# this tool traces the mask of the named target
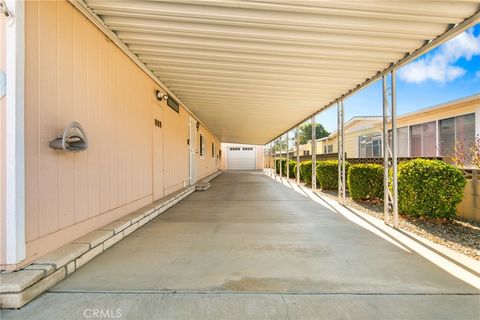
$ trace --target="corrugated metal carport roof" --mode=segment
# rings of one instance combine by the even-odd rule
[[[124,1],[70,0],[98,17],[139,59],[156,76],[224,142],[264,144],[296,124],[367,81],[397,62],[415,51],[421,52],[430,48],[429,41],[441,36],[441,42],[479,21],[480,1],[246,1],[221,0],[171,1]]]

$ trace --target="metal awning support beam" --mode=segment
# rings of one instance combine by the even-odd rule
[[[289,132],[287,132],[286,135],[286,177],[288,180],[290,176],[289,169]]]
[[[299,148],[300,142],[300,134],[299,125],[297,125],[296,130],[296,157],[297,161],[296,166],[296,180],[297,184],[300,184],[300,156],[299,152],[300,152]]]
[[[274,172],[273,174],[274,168],[274,144],[272,143],[270,143],[270,159],[269,163],[270,167],[270,173],[273,177]]]
[[[276,149],[277,145],[277,140],[276,138],[273,142],[273,174],[276,179],[276,167],[277,157],[276,153],[277,153]]]
[[[410,53],[406,54],[403,58],[392,64],[387,68],[382,71],[380,71],[374,76],[359,84],[333,101],[323,106],[312,115],[307,117],[298,123],[302,123],[311,117],[327,109],[335,104],[338,99],[344,99],[352,95],[362,89],[368,86],[377,80],[407,64],[457,35],[476,24],[480,21],[480,12],[478,12],[462,22],[452,26],[445,32],[418,49]],[[291,130],[293,127],[287,130]]]
[[[337,136],[338,152],[338,199],[341,204],[345,204],[345,191],[346,189],[345,180],[346,175],[345,170],[345,161],[344,138],[344,103],[342,98],[337,103],[337,112],[338,128],[337,132],[338,132]]]
[[[316,180],[317,182],[316,175],[316,126],[315,115],[311,117],[312,133],[312,141],[311,145],[312,157],[312,175],[311,179],[312,179],[311,183],[311,187],[314,192],[316,189]]]
[[[395,70],[392,70],[391,75],[391,100],[389,104],[388,97],[387,75],[382,76],[383,102],[383,146],[384,168],[384,220],[386,224],[392,224],[396,229],[398,226],[398,196],[397,173],[397,132],[396,109],[396,87]],[[392,179],[389,179],[390,170],[392,173]]]
[[[280,136],[279,139],[280,146],[279,147],[280,151],[279,162],[279,171],[280,179],[281,179],[283,175],[282,172],[282,166],[283,158],[282,154],[283,150],[283,142],[282,140],[283,136]]]

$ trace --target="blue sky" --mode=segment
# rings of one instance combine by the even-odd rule
[[[445,43],[398,70],[397,75],[397,111],[399,115],[459,98],[480,93],[480,24],[477,25]],[[345,100],[345,122],[355,116],[382,115],[382,90],[381,81],[378,81]],[[319,115],[316,120],[323,124],[329,132],[337,129],[336,108],[330,108]]]

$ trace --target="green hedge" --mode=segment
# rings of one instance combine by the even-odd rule
[[[414,216],[426,216],[434,218],[445,218],[450,219],[455,217],[456,213],[456,205],[461,202],[466,181],[465,177],[461,171],[453,166],[438,160],[415,159],[410,161],[403,162],[398,165],[398,180],[399,212]]]
[[[360,199],[364,200],[369,199],[383,199],[384,187],[383,178],[384,174],[383,170],[383,166],[376,164],[354,164],[349,167],[347,178],[347,183],[350,197],[353,199]]]
[[[312,183],[311,182],[312,172],[312,161],[310,160],[306,160],[308,161],[302,161],[300,164],[300,179],[304,182],[308,184]]]
[[[276,173],[279,174],[280,174],[280,160],[281,160],[282,164],[282,169],[284,169],[286,160],[284,159],[277,159],[275,161],[275,165]],[[284,172],[284,170],[281,171]]]
[[[338,189],[338,160],[326,160],[317,162],[316,171],[317,169],[317,181],[321,188],[325,190],[332,189]],[[349,164],[346,160],[345,163],[345,172],[348,172]]]
[[[276,174],[280,174],[280,160],[281,160],[282,174],[283,177],[287,176],[286,175],[286,159],[277,159],[275,161]],[[296,164],[297,162],[293,160],[289,160],[289,170],[290,178],[295,178],[295,170]]]
[[[295,170],[294,172],[297,162],[293,160],[289,160],[289,177],[291,178],[295,178]],[[284,177],[285,175],[285,178],[287,174],[286,169],[286,161],[283,161],[282,164],[282,171]]]

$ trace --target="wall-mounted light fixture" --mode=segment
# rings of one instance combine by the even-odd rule
[[[200,126],[200,124],[197,120],[196,125],[196,130],[197,128],[197,132]]]
[[[167,100],[168,100],[168,95],[162,93],[161,91],[157,90],[156,90],[155,94],[158,101]]]

